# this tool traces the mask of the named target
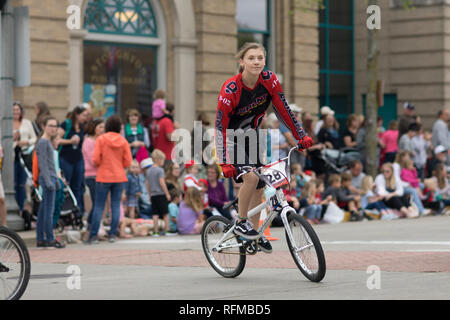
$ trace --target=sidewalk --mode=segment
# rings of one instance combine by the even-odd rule
[[[28,248],[29,247],[36,247],[36,231],[37,230],[33,229],[28,231],[23,231],[17,232],[18,234],[24,241]],[[63,241],[67,243],[67,241],[65,233],[63,234],[59,233],[55,235],[57,236],[56,237],[63,239]]]

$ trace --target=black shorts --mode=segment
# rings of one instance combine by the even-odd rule
[[[168,209],[168,201],[165,195],[158,195],[156,196],[151,196],[152,214],[153,216],[157,215],[161,218],[168,214],[169,210]]]
[[[236,169],[238,175],[234,179],[236,183],[243,183],[242,176],[250,171],[249,169],[243,167],[247,167],[256,168],[265,165],[261,162],[262,154],[268,150],[264,146],[260,144],[258,130],[256,130],[257,141],[256,146],[254,140],[251,144],[249,137],[246,136],[244,146],[235,139],[234,141],[233,148],[232,163]],[[260,179],[257,186],[257,189],[262,189],[267,185]]]

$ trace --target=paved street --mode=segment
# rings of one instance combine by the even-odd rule
[[[245,271],[237,279],[226,279],[216,274],[206,261],[201,248],[200,236],[184,236],[120,240],[113,244],[102,242],[97,245],[72,244],[62,250],[39,250],[31,245],[32,277],[23,299],[192,299],[196,300],[219,299],[287,299],[450,299],[450,216],[440,217],[427,217],[409,220],[361,222],[314,226],[326,251],[327,273],[321,284],[309,282],[296,267],[287,249],[283,228],[271,228],[271,234],[281,239],[273,242],[274,252],[270,255],[261,253],[248,257]],[[373,271],[368,273],[368,266],[376,266],[381,272],[375,280]]]

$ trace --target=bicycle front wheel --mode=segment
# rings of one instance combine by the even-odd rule
[[[18,300],[23,294],[28,284],[30,276],[30,259],[28,250],[24,242],[18,234],[4,227],[0,227],[0,300]]]
[[[311,225],[302,217],[300,215],[291,213],[288,217],[289,227],[292,234],[294,243],[292,243],[286,230],[286,236],[289,250],[297,266],[306,278],[313,282],[319,282],[324,278],[326,270],[326,265],[324,253],[319,239]]]
[[[231,226],[231,222],[227,219],[221,216],[212,216],[204,224],[201,235],[203,251],[208,261],[215,271],[224,277],[229,278],[237,277],[243,270],[246,262],[245,250],[240,239],[232,233],[217,246],[218,242],[223,238],[227,231]]]

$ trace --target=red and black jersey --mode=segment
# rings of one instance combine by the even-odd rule
[[[254,88],[248,88],[243,83],[241,73],[227,80],[222,87],[220,92],[215,124],[216,132],[216,143],[217,153],[220,163],[231,163],[227,156],[227,147],[226,130],[231,129],[236,130],[241,129],[245,131],[258,128],[268,107],[272,103],[277,117],[286,127],[291,129],[294,137],[300,142],[305,135],[302,127],[293,114],[289,107],[281,86],[275,74],[270,71],[266,70],[261,73],[257,82]]]

